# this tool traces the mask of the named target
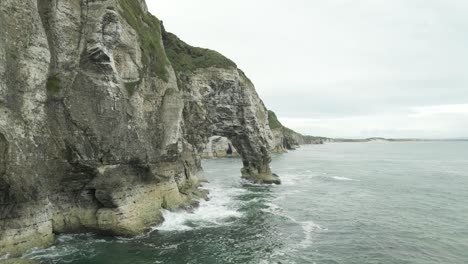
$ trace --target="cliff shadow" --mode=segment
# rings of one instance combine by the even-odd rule
[[[5,137],[1,132],[0,135],[0,205],[6,203],[8,198],[9,194],[8,195],[9,186],[5,181],[3,178],[5,176],[7,167],[8,151],[8,142]]]

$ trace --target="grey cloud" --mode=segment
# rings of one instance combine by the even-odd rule
[[[336,0],[319,1],[301,0],[246,0],[230,1],[208,0],[162,0],[158,1],[147,1],[151,11],[163,20],[167,29],[174,32],[189,43],[217,50],[234,60],[251,78],[268,107],[276,111],[279,117],[290,118],[327,118],[373,116],[368,122],[373,122],[390,114],[399,115],[403,120],[411,108],[435,105],[468,103],[468,38],[466,34],[468,30],[468,0]],[[454,116],[446,119],[433,119],[433,128],[421,121],[421,128],[401,129],[397,134],[393,126],[386,128],[382,124],[376,132],[403,135],[417,134],[448,137],[467,132],[467,123],[458,119],[466,116]],[[356,135],[356,128],[333,126],[329,133]],[[313,130],[297,126],[292,128],[316,135]],[[440,126],[450,126],[451,130],[440,130]]]

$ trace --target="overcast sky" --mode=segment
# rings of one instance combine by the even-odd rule
[[[191,45],[217,50],[237,63],[255,83],[257,90],[268,108],[276,112],[283,124],[305,134],[333,137],[416,137],[433,138],[468,137],[468,1],[463,0],[247,0],[147,0],[150,11],[163,21],[167,30],[176,34]]]

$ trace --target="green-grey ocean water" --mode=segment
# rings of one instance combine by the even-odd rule
[[[239,178],[241,163],[237,158],[204,161],[205,174],[211,182],[204,187],[211,191],[211,200],[203,203],[195,212],[165,212],[166,222],[147,235],[139,238],[125,239],[100,237],[88,234],[58,237],[56,244],[52,248],[36,251],[26,256],[48,263],[113,263],[117,264],[182,263],[204,264],[219,263],[287,263],[400,264],[404,263],[421,264],[468,264],[468,142],[410,142],[394,143],[377,142],[373,143],[342,143],[308,146],[287,154],[273,156],[272,169],[282,177],[283,184],[279,186],[257,186],[242,182]]]

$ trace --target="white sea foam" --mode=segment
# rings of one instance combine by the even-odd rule
[[[355,181],[354,179],[343,177],[335,176],[331,177],[336,180],[343,181]]]
[[[0,256],[0,260],[5,260],[9,258],[10,256],[10,254],[5,254],[7,255]]]
[[[310,170],[307,170],[307,171],[291,173],[284,173],[280,175],[280,178],[282,182],[282,186],[296,186],[302,184],[303,184],[304,180],[307,179],[319,177],[319,174]]]
[[[287,248],[282,251],[275,252],[274,255],[279,256],[283,255],[286,253],[290,253],[309,248],[313,244],[313,240],[312,233],[320,231],[325,231],[328,229],[325,229],[320,226],[312,221],[300,221],[290,215],[286,213],[282,207],[276,204],[272,203],[265,203],[268,207],[267,209],[263,209],[263,211],[271,213],[288,219],[292,222],[297,224],[301,226],[303,235],[303,239],[297,243]]]
[[[104,239],[96,239],[94,235],[90,233],[83,234],[77,234],[61,235],[56,237],[57,244],[48,248],[35,248],[30,251],[22,256],[22,258],[29,259],[37,260],[44,259],[62,259],[71,256],[85,251],[87,256],[91,256],[95,255],[94,243],[105,243],[110,242]],[[76,241],[76,240],[80,241],[80,245],[72,242]],[[85,247],[79,246],[84,245]]]
[[[55,246],[51,246],[51,247],[44,249],[34,249],[28,253],[22,256],[23,258],[30,259],[52,259],[61,258],[67,256],[72,255],[79,252],[79,250],[77,247],[69,246],[63,246],[59,247]]]
[[[243,186],[261,187],[265,187],[272,188],[277,186],[278,185],[266,184],[258,183],[254,183],[251,181],[245,179],[241,179],[240,182]],[[281,180],[281,177],[280,178]]]
[[[284,174],[280,176],[281,181],[283,186],[294,186],[300,183],[302,176],[295,174]]]
[[[183,211],[173,212],[166,210],[163,211],[163,215],[165,220],[162,224],[153,228],[154,230],[165,231],[185,231],[197,228],[209,227],[226,224],[226,220],[243,216],[237,209],[236,204],[233,198],[247,191],[243,189],[219,187],[215,185],[207,185],[208,189],[210,190],[210,201],[201,201],[199,207],[192,212]]]
[[[320,226],[315,223],[311,221],[301,221],[303,222],[295,221],[300,224],[303,230],[304,238],[298,245],[298,247],[304,249],[309,247],[313,243],[312,238],[312,233],[314,232],[323,230]]]

